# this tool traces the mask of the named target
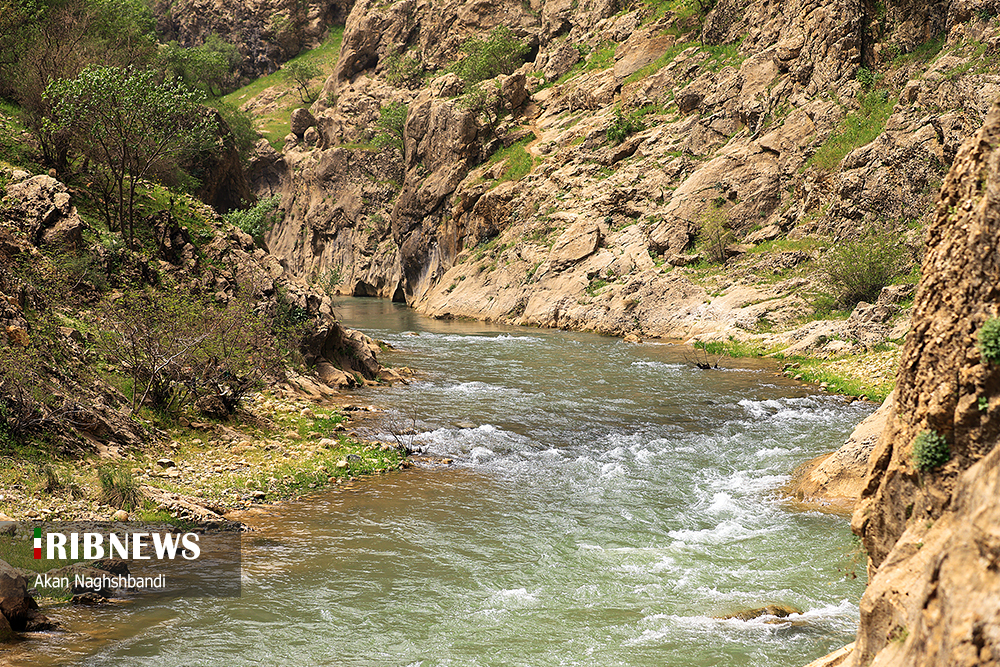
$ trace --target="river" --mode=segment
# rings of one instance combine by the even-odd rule
[[[338,302],[338,314],[347,322],[395,346],[382,362],[412,367],[420,378],[408,386],[362,390],[358,399],[389,411],[377,429],[386,440],[400,439],[455,463],[423,466],[291,502],[257,521],[258,531],[245,542],[242,598],[130,603],[110,609],[65,610],[60,617],[73,632],[41,643],[32,664],[164,665],[532,666],[566,665],[631,666],[795,666],[808,662],[854,639],[865,572],[845,518],[790,509],[778,496],[795,465],[837,447],[874,406],[820,393],[776,374],[773,362],[725,359],[721,370],[696,370],[691,349],[665,344],[632,344],[590,334],[431,320],[386,301],[355,299]],[[803,611],[781,622],[722,620],[715,617],[772,603],[788,604]]]

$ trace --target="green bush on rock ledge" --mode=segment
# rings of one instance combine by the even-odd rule
[[[986,321],[979,330],[978,335],[977,346],[983,359],[990,363],[1000,363],[1000,318],[991,318]]]
[[[951,457],[949,445],[945,437],[932,430],[924,430],[919,433],[914,440],[912,454],[915,467],[921,471],[929,471],[940,467],[947,463]]]

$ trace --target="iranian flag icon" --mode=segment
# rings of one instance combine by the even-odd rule
[[[34,559],[42,559],[42,547],[41,528],[37,526],[34,530]]]

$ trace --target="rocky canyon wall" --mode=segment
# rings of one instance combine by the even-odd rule
[[[658,13],[654,5],[613,3],[432,3],[408,0],[391,4],[359,1],[350,12],[338,61],[320,99],[294,123],[283,153],[263,160],[276,166],[258,187],[283,193],[284,222],[268,234],[268,244],[303,281],[336,275],[341,293],[395,298],[436,317],[458,316],[644,336],[757,335],[791,327],[809,308],[809,291],[820,287],[810,270],[822,252],[810,239],[847,240],[876,227],[899,238],[919,257],[923,224],[931,219],[935,195],[961,141],[979,126],[1000,87],[1000,77],[979,59],[997,43],[1000,27],[985,12],[947,2],[918,10],[894,3],[877,16],[861,2],[719,2],[706,15],[685,11]],[[529,60],[516,73],[493,80],[507,112],[491,130],[461,95],[463,85],[449,68],[462,57],[462,43],[505,24],[528,48]],[[711,285],[684,264],[695,260],[713,216],[722,218],[727,232],[726,273]],[[807,339],[848,339],[863,347],[887,340],[892,322],[884,319],[876,336],[838,325],[818,336],[805,330],[764,341],[785,346]],[[373,146],[382,107],[408,105],[400,146]],[[820,164],[815,155],[837,140],[851,123],[876,127],[871,139],[849,146],[834,164]],[[609,133],[627,117],[639,118],[643,127],[616,142]],[[400,61],[416,69],[420,76],[400,79]],[[509,175],[516,160],[529,168],[524,176]]]
[[[851,526],[862,537],[868,554],[871,579],[861,604],[862,616],[853,665],[1000,665],[1000,577],[1000,447],[1000,364],[983,356],[978,345],[984,323],[1000,313],[1000,105],[995,104],[984,126],[962,146],[943,186],[934,221],[927,232],[927,253],[912,315],[912,328],[903,352],[893,413],[872,456],[861,501]],[[914,448],[919,434],[933,432],[946,438],[948,461],[941,467],[922,466]]]

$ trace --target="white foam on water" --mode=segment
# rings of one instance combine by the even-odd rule
[[[754,530],[748,529],[736,520],[730,519],[724,521],[712,528],[707,528],[700,530],[673,530],[668,532],[668,536],[685,543],[720,544],[729,542],[746,540],[773,532],[779,528],[765,528]]]
[[[789,448],[783,447],[775,447],[773,448],[766,448],[758,450],[755,454],[758,458],[762,458],[772,456],[783,456],[800,452],[802,448],[796,447]]]
[[[496,453],[492,450],[486,447],[478,446],[473,448],[469,454],[470,459],[475,462],[480,462],[486,460],[491,459],[496,457]]]
[[[711,504],[708,506],[707,511],[716,514],[724,512],[738,512],[740,508],[731,495],[725,492],[716,492],[712,498]]]

